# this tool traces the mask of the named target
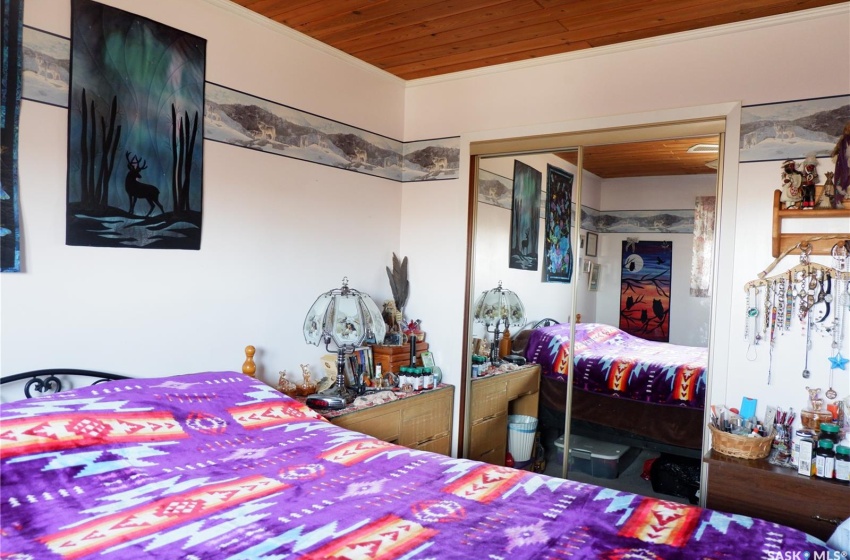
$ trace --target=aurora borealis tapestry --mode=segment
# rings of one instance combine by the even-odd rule
[[[538,243],[540,212],[540,202],[542,173],[518,160],[514,161],[513,192],[510,234],[510,255],[509,268],[525,270],[538,270]]]
[[[88,246],[199,249],[201,235],[204,89],[206,40],[168,26],[91,0],[72,0],[71,75],[69,107],[66,244]]]
[[[648,340],[663,342],[669,342],[669,322],[672,257],[672,241],[637,241],[627,240],[622,242],[621,279],[621,296],[619,328],[635,336]]]

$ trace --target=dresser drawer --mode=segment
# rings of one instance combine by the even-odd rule
[[[538,372],[534,369],[529,369],[516,374],[513,374],[508,377],[507,388],[507,399],[512,400],[522,396],[530,395],[539,391],[539,377]]]
[[[472,426],[469,453],[469,459],[476,460],[498,465],[504,465],[507,441],[507,416],[503,414]]]
[[[451,451],[451,442],[450,433],[443,436],[429,441],[423,442],[417,445],[409,447],[414,449],[447,455],[450,455]]]
[[[451,430],[451,391],[442,391],[424,398],[417,399],[404,408],[401,421],[400,436],[398,443],[405,446],[416,447],[422,443],[448,436]]]
[[[497,416],[507,414],[507,392],[508,382],[505,377],[494,377],[494,378],[473,382],[471,409],[471,416],[473,424],[480,423]]]
[[[400,441],[401,435],[401,420],[402,412],[398,408],[387,413],[358,418],[356,414],[349,417],[345,416],[333,420],[334,424],[345,428],[365,434],[390,443],[396,443]]]

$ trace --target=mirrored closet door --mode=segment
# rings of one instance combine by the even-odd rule
[[[536,417],[540,443],[531,454],[545,454],[545,473],[684,502],[694,500],[678,487],[698,482],[703,433],[711,307],[711,280],[719,150],[723,120],[571,135],[578,147],[544,138],[535,149],[535,138],[507,143],[525,150],[499,153],[492,145],[474,159],[475,177],[471,184],[470,274],[464,453],[468,457],[504,465],[501,455],[521,448],[516,432],[523,415]],[[511,393],[511,377],[503,384],[496,377],[485,382],[471,376],[481,370],[472,357],[490,351],[496,333],[508,360],[540,365],[534,412],[527,396],[508,402],[504,421],[501,392]],[[523,303],[524,315],[499,321],[498,329],[481,304],[482,295],[500,287]],[[478,456],[482,433],[490,434],[489,458]],[[530,213],[528,200],[536,192],[538,207]],[[487,407],[493,393],[498,394],[499,405]],[[563,210],[565,197],[572,210],[567,220]],[[509,439],[502,449],[498,445],[506,429]],[[690,480],[671,479],[684,471]],[[535,466],[516,460],[524,469]],[[504,343],[506,328],[511,345]]]

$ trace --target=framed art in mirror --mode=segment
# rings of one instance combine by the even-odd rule
[[[592,257],[596,257],[598,252],[598,234],[589,231],[586,235],[585,252],[586,256]]]

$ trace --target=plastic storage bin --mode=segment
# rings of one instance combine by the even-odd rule
[[[595,477],[611,479],[617,478],[631,463],[639,453],[639,449],[634,449],[628,446],[596,440],[587,437],[572,435],[570,439],[569,469],[578,471]],[[555,442],[558,452],[559,461],[563,461],[564,449],[564,438],[562,434]]]

